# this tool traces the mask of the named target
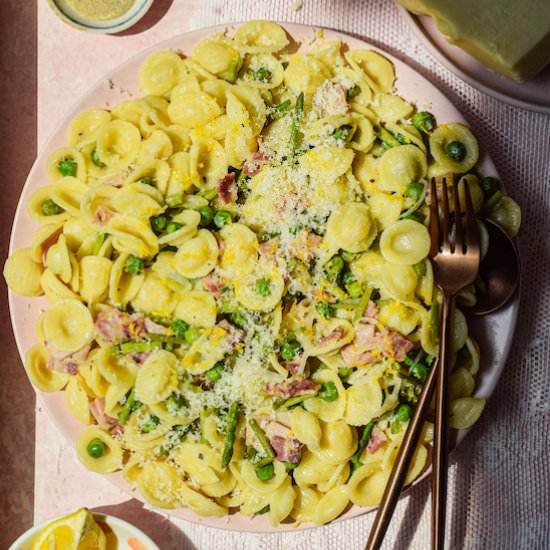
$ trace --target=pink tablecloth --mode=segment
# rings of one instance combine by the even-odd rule
[[[39,146],[72,105],[101,75],[138,51],[161,40],[198,27],[254,17],[327,26],[358,34],[398,55],[410,57],[417,68],[436,82],[463,111],[483,144],[487,146],[511,194],[523,205],[526,222],[521,237],[524,273],[523,306],[515,345],[500,383],[483,416],[454,457],[450,473],[449,500],[449,520],[451,548],[547,549],[549,532],[548,483],[550,479],[548,429],[544,427],[549,415],[548,368],[550,364],[549,323],[550,287],[548,283],[550,219],[550,117],[514,108],[477,92],[441,67],[414,38],[390,0],[303,0],[256,1],[234,0],[156,0],[155,11],[163,16],[144,32],[118,37],[88,35],[65,26],[51,14],[45,1],[39,2],[38,64],[39,68],[38,126]],[[109,512],[137,523],[166,550],[194,548],[207,549],[358,549],[363,547],[373,515],[313,530],[275,535],[234,534],[201,527],[149,511],[95,474],[89,473],[77,462],[74,452],[39,405],[37,411],[35,521],[68,512],[83,505]],[[429,546],[429,484],[423,483],[399,504],[385,547],[425,549]]]

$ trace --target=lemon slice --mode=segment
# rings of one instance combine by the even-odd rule
[[[48,524],[42,529],[33,542],[31,550],[106,550],[106,538],[104,533],[100,527],[96,522],[92,513],[87,508],[83,508],[71,514],[62,517]]]

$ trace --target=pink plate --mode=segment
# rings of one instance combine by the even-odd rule
[[[215,26],[183,34],[142,52],[105,76],[75,107],[55,131],[37,157],[23,189],[15,216],[10,243],[10,252],[22,247],[30,247],[32,235],[38,226],[28,215],[25,205],[32,192],[46,182],[45,163],[49,155],[57,149],[65,145],[65,131],[70,120],[82,110],[92,108],[108,108],[119,102],[139,94],[137,77],[139,65],[153,51],[172,48],[188,53],[198,41],[215,32],[234,29],[236,24]],[[490,316],[471,320],[470,326],[481,347],[484,362],[479,374],[476,396],[486,398],[492,393],[504,366],[515,327],[520,298],[516,296],[506,308]],[[325,33],[325,38],[336,38],[346,42],[351,49],[368,48],[380,52],[394,63],[397,75],[396,88],[398,93],[414,103],[421,109],[428,109],[434,113],[438,122],[465,121],[460,112],[436,87],[402,61],[359,39],[327,29]],[[31,299],[15,295],[10,290],[9,301],[13,329],[20,354],[23,360],[26,350],[36,343],[35,325],[40,312],[48,305],[45,298]],[[288,522],[273,530],[264,515],[251,519],[237,513],[221,518],[201,518],[188,509],[180,508],[168,512],[182,519],[208,526],[239,531],[262,532],[287,531],[297,529]],[[84,427],[73,417],[65,406],[62,392],[51,394],[36,391],[56,424],[72,445]],[[283,24],[294,39],[307,45],[314,36],[316,29],[298,24]],[[485,151],[479,164],[482,174],[498,176],[495,167]],[[130,493],[132,489],[120,473],[105,476],[119,487]],[[351,507],[336,521],[357,516],[374,509]],[[312,525],[300,525],[299,529],[308,528]],[[465,434],[459,433],[457,440],[461,440]],[[132,493],[136,498],[140,498],[138,493]],[[429,475],[427,470],[422,477]]]

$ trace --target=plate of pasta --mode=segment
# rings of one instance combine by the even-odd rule
[[[158,508],[185,519],[227,529],[261,531],[304,528],[363,513],[376,507],[421,387],[436,354],[440,300],[430,264],[426,183],[431,176],[452,172],[459,191],[468,185],[476,207],[515,234],[519,228],[520,208],[500,189],[494,166],[456,108],[435,87],[401,61],[360,40],[334,31],[252,20],[241,25],[220,26],[180,35],[136,56],[97,84],[58,128],[37,159],[22,193],[13,227],[11,253],[5,265],[13,327],[28,376],[63,433],[72,441],[82,464]],[[517,297],[507,309],[471,324],[458,307],[453,314],[451,427],[464,431],[478,419],[502,369],[515,326]],[[427,422],[409,474],[409,484],[428,474],[432,426]],[[472,304],[481,281],[461,293],[460,304]]]

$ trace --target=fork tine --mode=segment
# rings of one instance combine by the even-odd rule
[[[447,253],[451,252],[450,240],[449,223],[450,214],[449,213],[449,204],[447,184],[447,178],[446,176],[443,177],[442,194],[443,211],[442,224],[442,251]]]
[[[469,186],[465,184],[466,228],[466,247],[470,253],[479,253],[480,246],[479,237],[479,229],[477,220],[470,193]]]
[[[431,178],[430,183],[430,231],[431,245],[429,254],[431,258],[438,254],[439,246],[439,221],[438,204],[436,186],[436,178]]]
[[[455,216],[455,252],[460,254],[464,253],[463,226],[462,214],[461,209],[459,194],[458,184],[453,186],[453,201]],[[464,183],[464,187],[467,187],[467,183]]]

